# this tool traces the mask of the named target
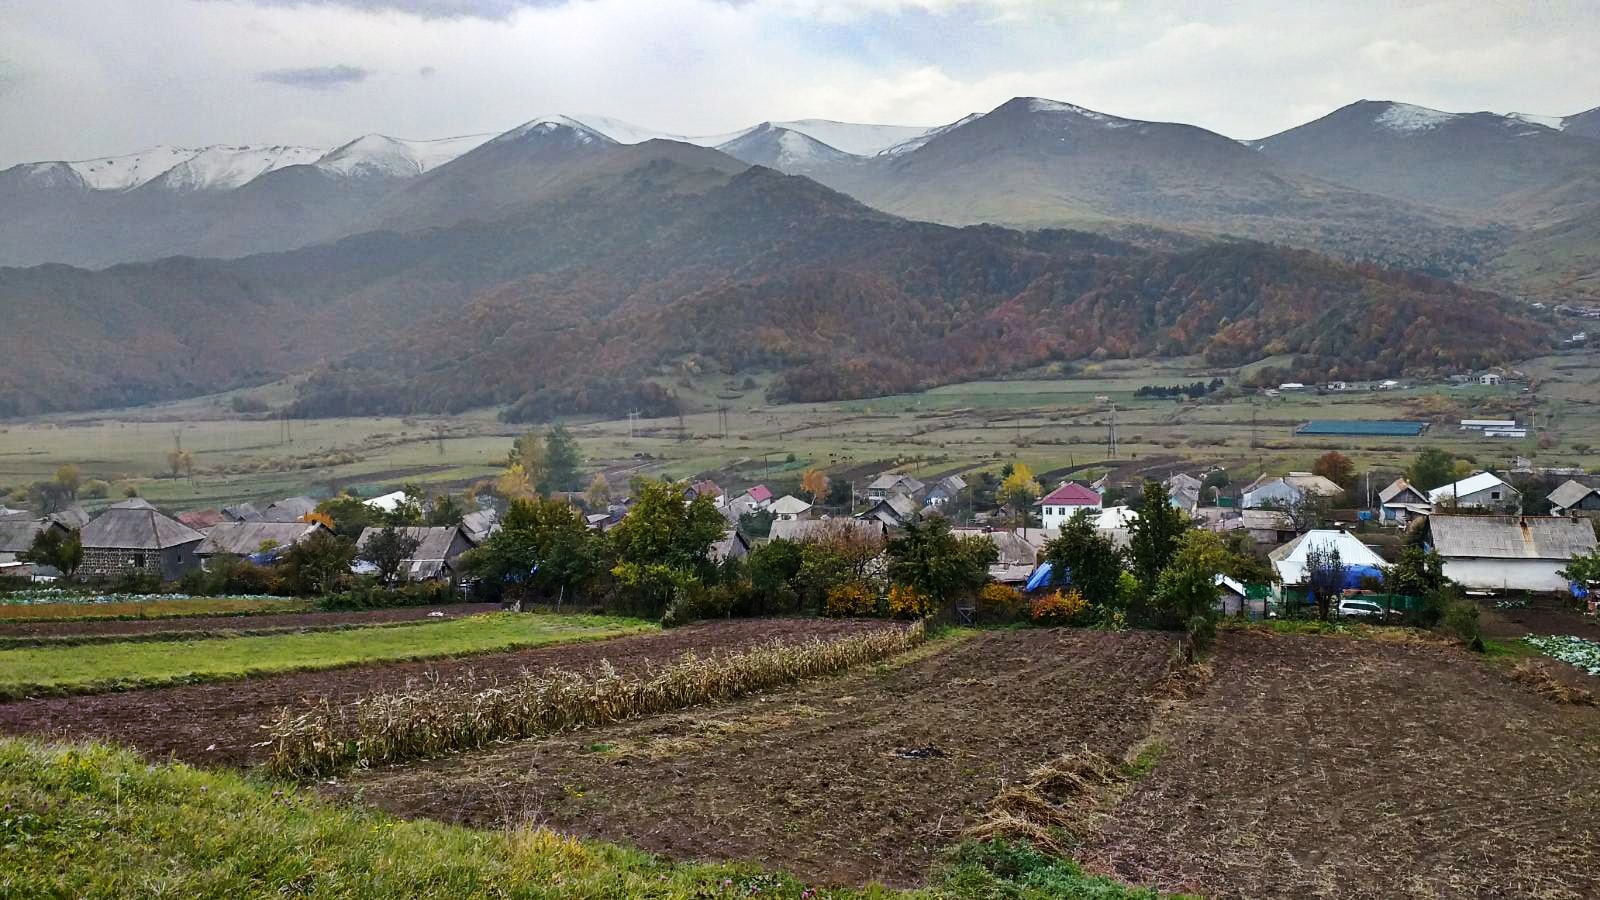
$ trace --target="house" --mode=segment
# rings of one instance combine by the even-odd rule
[[[1435,514],[1426,519],[1424,539],[1443,559],[1443,575],[1472,590],[1566,591],[1569,583],[1558,573],[1576,556],[1589,554],[1596,550],[1596,535],[1590,521],[1580,518],[1552,516],[1459,516]]]
[[[1139,518],[1138,513],[1128,506],[1113,506],[1101,510],[1095,518],[1095,525],[1100,534],[1110,539],[1117,547],[1127,547],[1131,539],[1131,526]]]
[[[783,521],[808,518],[812,508],[812,504],[791,495],[786,495],[771,504],[770,509],[777,521]]]
[[[940,479],[927,489],[924,499],[925,508],[938,509],[953,501],[967,486],[965,480],[958,475],[951,474]]]
[[[1170,477],[1163,482],[1168,491],[1171,505],[1192,515],[1198,507],[1203,487],[1202,480],[1186,473],[1179,473]]]
[[[1490,372],[1479,376],[1478,381],[1479,385],[1494,386],[1502,385],[1504,381],[1503,376],[1497,373]]]
[[[196,550],[206,536],[162,514],[146,501],[136,498],[114,504],[79,530],[84,559],[77,574],[88,577],[144,573],[170,581],[199,566]]]
[[[1379,382],[1376,386],[1377,390],[1385,391],[1398,389],[1402,386],[1399,381],[1392,379],[1387,379]]]
[[[1460,430],[1473,430],[1477,431],[1513,429],[1517,427],[1516,420],[1488,419],[1462,419],[1459,424]]]
[[[1382,522],[1403,525],[1418,515],[1425,515],[1433,509],[1425,494],[1411,485],[1404,477],[1395,479],[1379,493],[1380,517]]]
[[[365,501],[365,506],[387,513],[393,513],[401,506],[407,503],[409,499],[404,490],[391,492]]]
[[[310,497],[300,496],[283,499],[270,505],[262,511],[261,520],[265,522],[286,523],[304,522],[306,516],[315,511],[318,502]]]
[[[711,545],[709,553],[710,557],[713,561],[719,562],[729,559],[742,559],[749,555],[751,547],[749,540],[736,526],[724,532],[723,537]]]
[[[463,516],[461,526],[475,543],[480,543],[496,532],[500,530],[499,515],[493,507],[484,507]]]
[[[1575,480],[1569,479],[1550,493],[1549,498],[1553,514],[1564,515],[1600,512],[1600,489],[1592,488]]]
[[[456,567],[460,556],[477,545],[461,526],[440,526],[436,527],[405,527],[397,530],[420,542],[411,556],[404,561],[400,570],[400,577],[412,581],[422,581],[453,578],[457,571]],[[358,552],[366,547],[372,538],[382,532],[382,528],[366,527],[357,541]]]
[[[754,504],[757,509],[764,509],[774,501],[774,495],[770,488],[764,485],[755,485],[747,490],[745,494]]]
[[[904,473],[887,472],[880,475],[866,487],[866,497],[871,501],[881,501],[894,494],[901,494],[913,499],[919,498],[926,489],[924,483]]]
[[[729,498],[719,498],[718,510],[730,524],[737,525],[743,516],[755,512],[759,508],[756,501],[746,493],[737,497]]]
[[[1039,549],[1034,543],[1012,531],[965,528],[956,528],[951,531],[958,537],[987,539],[996,545],[997,559],[989,568],[989,576],[999,583],[1018,585],[1025,584],[1037,565]]]
[[[886,528],[900,528],[913,519],[917,512],[916,502],[906,495],[897,493],[881,499],[856,518],[863,519],[874,519],[881,522]]]
[[[207,534],[195,551],[203,565],[218,556],[248,557],[257,562],[274,562],[282,551],[320,532],[332,533],[326,527],[318,523],[288,522],[230,522],[216,525]]]
[[[864,539],[881,539],[887,535],[888,527],[879,517],[867,518],[836,518],[783,520],[772,523],[769,540],[786,540],[802,543],[823,540],[833,536],[848,532],[851,536]]]
[[[204,534],[212,528],[228,520],[220,510],[214,509],[203,509],[186,511],[178,514],[176,518],[179,522]]]
[[[1283,392],[1298,392],[1306,390],[1306,384],[1297,382],[1281,383],[1278,387],[1278,391]]]
[[[1075,482],[1067,481],[1035,503],[1042,508],[1042,526],[1046,529],[1060,529],[1070,517],[1082,510],[1087,510],[1098,515],[1102,505],[1101,495],[1089,488]]]
[[[222,507],[221,512],[225,520],[237,522],[248,521],[262,521],[262,512],[250,502],[238,504]]]
[[[1273,506],[1293,506],[1302,502],[1309,496],[1335,497],[1343,493],[1343,489],[1325,477],[1306,472],[1292,472],[1283,476],[1261,476],[1242,492],[1242,506],[1246,509],[1258,509]]]
[[[1308,554],[1314,550],[1325,552],[1337,551],[1342,565],[1347,568],[1360,567],[1384,568],[1388,565],[1378,554],[1347,532],[1333,529],[1316,529],[1299,536],[1269,553],[1269,559],[1283,585],[1300,585],[1306,582],[1307,575],[1306,566]]]
[[[1515,512],[1521,509],[1521,496],[1519,491],[1492,473],[1480,472],[1459,481],[1433,489],[1428,494],[1428,502],[1434,505],[1436,509],[1441,506],[1488,509]]]
[[[90,520],[90,516],[81,506],[75,504],[50,513],[45,517],[71,530],[81,530]]]
[[[723,495],[723,489],[712,480],[707,479],[694,482],[685,491],[686,498],[692,500],[701,497],[717,498]]]
[[[29,577],[40,573],[33,564],[22,562],[18,557],[30,550],[38,536],[53,529],[64,535],[69,534],[72,529],[49,517],[35,518],[24,514],[0,517],[0,574]]]

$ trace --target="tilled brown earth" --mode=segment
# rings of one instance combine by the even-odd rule
[[[1154,706],[1151,689],[1167,675],[1176,640],[1160,633],[1033,630],[985,632],[950,646],[924,647],[888,664],[747,699],[417,764],[363,772],[326,790],[341,796],[357,797],[399,814],[483,825],[532,822],[684,858],[749,860],[825,883],[918,884],[939,852],[957,841],[1004,785],[1017,782],[1036,766],[1064,752],[1088,748],[1117,758],[1146,733]]]
[[[1136,882],[1224,897],[1600,897],[1600,709],[1551,703],[1456,648],[1361,640],[1239,632],[1221,636],[1208,691],[1176,710],[1165,730],[1169,748],[1156,768],[1117,807],[1086,857],[1090,865]]]
[[[882,622],[805,619],[768,619],[704,623],[657,633],[434,661],[397,663],[266,676],[234,681],[91,695],[43,698],[0,703],[0,732],[103,738],[161,756],[171,754],[185,761],[207,764],[253,764],[266,758],[264,727],[281,707],[319,701],[348,702],[374,690],[396,689],[425,678],[452,679],[471,672],[480,677],[511,676],[525,670],[586,669],[605,659],[624,672],[667,662],[690,650],[700,653],[737,648],[774,639],[801,640],[885,627]]]
[[[224,636],[244,632],[257,633],[319,630],[353,626],[378,625],[461,617],[500,610],[499,603],[477,603],[340,612],[326,612],[86,621],[46,621],[0,624],[0,638],[39,638],[42,642],[53,639],[140,637],[167,635],[183,639],[210,636]]]

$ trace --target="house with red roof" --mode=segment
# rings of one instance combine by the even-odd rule
[[[1072,516],[1081,510],[1085,510],[1098,514],[1102,507],[1102,500],[1100,495],[1089,487],[1069,481],[1062,484],[1036,503],[1042,510],[1042,528],[1047,529],[1058,529]]]
[[[746,491],[746,495],[756,504],[757,508],[763,508],[768,505],[773,501],[774,497],[773,493],[767,486],[758,484],[750,488]]]

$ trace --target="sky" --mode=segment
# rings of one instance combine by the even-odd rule
[[[1312,2],[1305,0],[440,0],[0,0],[0,167],[24,161],[87,158],[133,152],[155,145],[296,144],[330,148],[370,131],[416,139],[502,131],[546,113],[600,114],[683,135],[726,132],[767,120],[806,118],[932,126],[993,108],[1014,96],[1043,96],[1130,118],[1188,122],[1238,138],[1257,138],[1303,123],[1357,99],[1395,99],[1451,111],[1496,110],[1562,115],[1600,106],[1600,0],[1449,0]]]

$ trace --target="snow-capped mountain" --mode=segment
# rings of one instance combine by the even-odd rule
[[[879,151],[876,155],[890,157],[904,155],[920,148],[933,138],[981,118],[984,114],[975,112],[963,117],[952,123],[926,130],[917,135],[889,146]]]
[[[477,147],[496,136],[489,133],[430,140],[407,140],[374,133],[363,136],[330,151],[315,161],[314,165],[325,171],[348,177],[378,177],[407,178],[422,174],[448,162]]]
[[[802,133],[771,123],[764,123],[715,148],[720,151],[752,165],[761,165],[791,173],[805,173],[862,157],[843,151]]]
[[[324,154],[325,150],[300,146],[281,145],[264,147],[218,145],[206,148],[147,182],[146,186],[178,191],[227,190],[237,188],[266,173],[289,166],[313,163]]]
[[[781,129],[809,138],[830,148],[852,156],[871,156],[898,144],[926,134],[931,130],[924,126],[905,126],[850,123],[824,119],[809,119],[786,121],[771,121],[730,132],[696,135],[669,132],[640,126],[615,118],[589,114],[576,114],[569,117],[551,117],[579,123],[622,144],[635,144],[654,139],[664,139],[706,147],[721,148],[750,135],[758,130]]]

